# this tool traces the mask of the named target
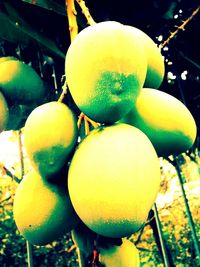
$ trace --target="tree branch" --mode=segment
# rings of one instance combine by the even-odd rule
[[[68,16],[69,29],[71,41],[75,38],[78,33],[78,27],[76,17],[77,14],[74,3],[74,0],[66,0],[67,18]]]
[[[171,35],[158,47],[162,49],[164,46],[168,44],[171,39],[175,37],[180,30],[185,30],[185,26],[189,23],[188,22],[192,20],[195,15],[199,12],[200,8],[200,6],[198,7],[194,10],[189,18],[184,21],[183,22],[180,26],[177,26],[177,30],[171,33]]]
[[[93,20],[93,19],[89,11],[89,10],[85,4],[85,1],[81,0],[76,0],[77,4],[78,3],[82,10],[82,12],[85,16],[87,20],[87,22],[89,25],[93,25],[97,23]]]
[[[3,168],[3,169],[8,176],[9,176],[18,183],[20,183],[21,180],[16,176],[9,171],[4,165]]]

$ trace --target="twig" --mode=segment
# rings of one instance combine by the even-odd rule
[[[24,175],[24,159],[22,143],[22,135],[21,128],[18,132],[18,136],[19,152],[20,163],[21,171],[21,179],[23,179]]]
[[[10,195],[10,196],[0,201],[0,207],[4,206],[2,204],[10,199],[12,199],[10,198],[14,195]]]
[[[62,102],[63,101],[65,96],[67,93],[67,82],[65,81],[64,85],[62,87],[62,92],[58,100],[58,102]]]
[[[85,134],[88,135],[90,131],[89,121],[88,121],[86,116],[84,116],[84,120],[85,130]]]
[[[166,160],[173,166],[175,167],[176,165],[176,163],[174,159],[172,160],[168,157],[164,158]]]
[[[71,42],[72,42],[77,35],[78,33],[78,27],[76,17],[77,14],[74,3],[74,0],[66,0],[66,7],[68,20],[70,36]],[[67,93],[67,83],[66,80],[62,88],[62,92],[58,100],[58,102],[62,102],[64,98]]]
[[[76,249],[76,245],[74,243],[67,251],[67,253],[71,253],[72,251]]]
[[[185,30],[185,26],[189,23],[188,22],[192,20],[195,15],[199,12],[200,8],[200,6],[198,7],[194,10],[189,18],[184,21],[183,22],[180,26],[177,27],[176,31],[172,32],[170,35],[159,47],[161,49],[167,44],[168,44],[171,39],[175,37],[175,36],[179,31],[180,30]]]
[[[85,116],[83,112],[81,112],[81,114],[79,116],[77,124],[78,130],[80,128],[81,124],[84,119],[84,115]]]
[[[68,16],[69,29],[71,41],[75,38],[78,33],[78,27],[76,17],[77,14],[74,3],[74,0],[66,0],[67,18]]]
[[[34,266],[33,261],[33,245],[29,243],[30,242],[26,240],[26,244],[27,254],[27,266],[29,267],[33,267]]]
[[[96,127],[100,126],[100,124],[94,121],[85,115],[84,115],[88,122],[95,128],[98,128]]]
[[[91,125],[95,128],[97,128],[100,124],[92,120],[88,117],[82,112],[81,112],[79,116],[77,124],[79,130],[83,121],[84,121],[85,131],[85,135],[88,135],[90,131],[90,125]]]
[[[21,180],[16,176],[9,171],[4,165],[3,168],[3,169],[7,175],[11,177],[12,179],[18,183],[20,183]]]
[[[87,19],[87,23],[90,25],[92,25],[96,24],[96,23],[92,17],[89,11],[89,10],[85,4],[85,1],[81,0],[76,0],[77,4],[78,3],[82,10],[82,12],[86,18]]]

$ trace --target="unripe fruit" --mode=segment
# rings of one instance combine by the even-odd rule
[[[71,230],[76,226],[78,219],[71,204],[67,191],[65,187],[48,182],[35,171],[33,170],[26,175],[18,186],[14,199],[14,203],[13,210],[15,222],[21,234],[31,243],[35,245],[45,245],[55,240]]]
[[[7,102],[3,94],[0,91],[0,132],[4,131],[6,128],[8,122],[9,116],[9,111],[8,107]]]
[[[100,252],[100,262],[105,265],[103,266],[110,267],[140,267],[140,261],[139,252],[135,246],[132,242],[126,239],[124,239],[122,245],[120,246],[112,246],[106,249],[101,249]]]
[[[147,57],[147,72],[144,85],[143,87],[155,88],[155,89],[159,88],[164,78],[165,71],[164,58],[161,53],[160,49],[158,48],[156,44],[147,34],[140,30],[136,28],[131,26],[127,26],[127,30],[129,30],[131,35],[132,34],[138,37],[140,41],[140,43],[144,45]]]
[[[192,115],[185,105],[181,101],[174,97],[164,92],[149,88],[141,89],[141,92],[137,100],[136,105],[134,102],[133,105],[132,110],[121,119],[120,122],[129,124],[134,126],[138,128],[146,134],[154,146],[159,157],[160,156],[168,156],[172,154],[176,155],[177,154],[184,152],[192,146],[195,140],[197,131],[195,121]]]
[[[28,117],[25,124],[24,131],[24,142],[25,148],[33,166],[45,177],[49,177],[59,171],[64,165],[67,161],[70,155],[76,144],[78,135],[77,122],[76,118],[73,112],[64,104],[59,102],[53,101],[41,105],[34,109]]]
[[[0,57],[0,64],[6,61],[11,60],[19,60],[15,57],[11,56],[7,56],[3,57]]]
[[[113,21],[106,21],[87,27],[78,34],[71,44],[66,54],[65,71],[68,85],[72,96],[76,104],[82,112],[86,114],[90,118],[95,121],[103,123],[112,123],[118,120],[130,110],[132,101],[135,101],[144,83],[147,69],[147,60],[144,46],[140,42],[137,37],[130,33],[126,26],[120,23]]]
[[[44,98],[46,89],[42,80],[35,70],[33,68],[19,60],[6,60],[0,64],[0,88],[3,93],[8,101],[12,102],[16,102],[21,104],[38,103],[42,103]]]
[[[70,197],[73,205],[79,217],[90,229],[99,234],[108,237],[119,238],[130,235],[140,228],[147,218],[148,213],[154,202],[160,186],[160,168],[158,158],[153,146],[145,134],[135,127],[125,124],[118,124],[105,127],[100,127],[90,132],[80,144],[73,156],[69,170],[68,179],[68,185]]]

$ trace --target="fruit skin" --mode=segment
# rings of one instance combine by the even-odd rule
[[[109,248],[100,250],[100,262],[106,267],[139,267],[140,265],[140,261],[139,252],[133,243],[127,239],[124,239],[122,245],[120,246],[113,246]]]
[[[60,185],[47,182],[34,170],[33,170],[27,174],[20,183],[16,191],[14,198],[13,211],[15,222],[21,234],[31,243],[35,245],[45,245],[60,237],[75,227],[78,221],[78,218],[73,209],[66,187]]]
[[[27,153],[34,167],[45,177],[49,178],[56,173],[62,168],[69,158],[76,144],[78,136],[77,120],[73,112],[64,104],[60,102],[52,101],[39,106],[32,111],[28,117],[25,124],[24,129],[24,145]]]
[[[148,213],[154,202],[160,186],[160,169],[157,155],[153,146],[145,134],[138,129],[127,124],[115,124],[115,125],[104,127],[100,127],[90,132],[80,144],[74,154],[69,168],[68,179],[68,185],[69,193],[72,203],[77,214],[87,227],[99,234],[108,237],[119,238],[130,235],[138,230],[146,220]]]
[[[144,83],[147,69],[147,60],[143,45],[139,41],[134,35],[130,34],[125,25],[114,21],[108,21],[95,24],[86,28],[79,33],[71,44],[66,55],[65,68],[65,72],[69,89],[74,100],[79,109],[94,121],[102,123],[112,123],[118,120],[130,110],[132,101],[135,101]]]
[[[13,103],[27,104],[37,102],[35,103],[39,103],[43,102],[43,98],[45,97],[46,89],[44,83],[40,77],[34,69],[28,65],[21,61],[17,60],[6,60],[0,64],[0,88],[3,93],[8,101]]]
[[[160,87],[164,78],[165,71],[165,67],[164,58],[161,53],[160,49],[157,47],[156,43],[152,40],[150,36],[149,36],[141,30],[131,26],[127,26],[127,30],[129,30],[131,35],[132,34],[139,37],[141,43],[143,43],[146,51],[147,57],[147,72],[144,85],[143,87],[147,88],[147,87],[156,89]]]
[[[175,155],[184,152],[192,146],[195,140],[197,132],[197,128],[193,116],[187,108],[181,101],[167,93],[150,88],[143,88],[137,100],[136,104],[133,102],[133,107],[131,111],[122,118],[119,122],[123,123],[127,123],[136,127],[143,131],[148,137],[151,141],[155,148],[157,153],[161,157],[165,157],[173,154]]]
[[[7,102],[3,94],[0,91],[0,133],[5,130],[8,122],[9,116],[9,111]]]
[[[15,57],[11,56],[7,56],[3,57],[0,57],[0,64],[6,61],[11,60],[19,60]]]

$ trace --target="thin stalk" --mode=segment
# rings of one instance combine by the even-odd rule
[[[86,267],[85,262],[85,258],[83,252],[80,252],[82,251],[78,248],[77,247],[77,251],[78,259],[79,267]]]
[[[77,4],[78,3],[82,10],[82,12],[87,20],[87,23],[90,25],[94,25],[95,23],[95,22],[90,13],[88,8],[87,7],[85,3],[85,1],[81,0],[76,0]]]
[[[199,9],[200,11],[200,6],[198,6],[192,13],[190,17],[184,21],[183,22],[180,26],[177,26],[177,29],[173,32],[171,32],[170,36],[166,39],[168,40],[166,40],[158,47],[161,49],[166,45],[168,44],[170,40],[174,38],[178,33],[181,30],[185,31],[183,30],[185,30],[185,26],[189,23],[187,22],[190,22],[197,13],[198,15]]]
[[[69,30],[71,41],[73,41],[73,39],[77,36],[78,32],[78,27],[76,17],[77,13],[75,7],[74,0],[66,0],[66,4],[67,14],[69,26]]]
[[[22,135],[21,128],[18,132],[19,138],[18,137],[19,145],[19,156],[20,160],[21,172],[21,179],[23,178],[24,174],[24,159],[23,152],[22,139]]]
[[[200,263],[200,251],[199,244],[196,231],[195,226],[190,209],[188,202],[187,196],[184,187],[183,183],[184,185],[183,179],[181,174],[181,170],[177,160],[175,158],[174,160],[175,164],[174,165],[176,169],[179,180],[180,185],[182,193],[184,200],[186,211],[188,219],[188,221],[191,231],[192,237],[194,244],[194,246],[199,263]]]
[[[54,64],[52,64],[52,75],[54,84],[54,88],[56,92],[58,89],[57,80],[55,68]]]
[[[33,249],[31,248],[33,248],[31,244],[27,241],[26,240],[27,255],[27,259],[28,267],[33,267]]]
[[[160,241],[162,253],[164,262],[164,266],[166,267],[170,267],[169,261],[166,248],[165,246],[164,237],[163,235],[161,223],[159,217],[157,208],[156,203],[155,203],[153,207],[154,212],[155,216],[156,223],[157,225],[158,233]]]

